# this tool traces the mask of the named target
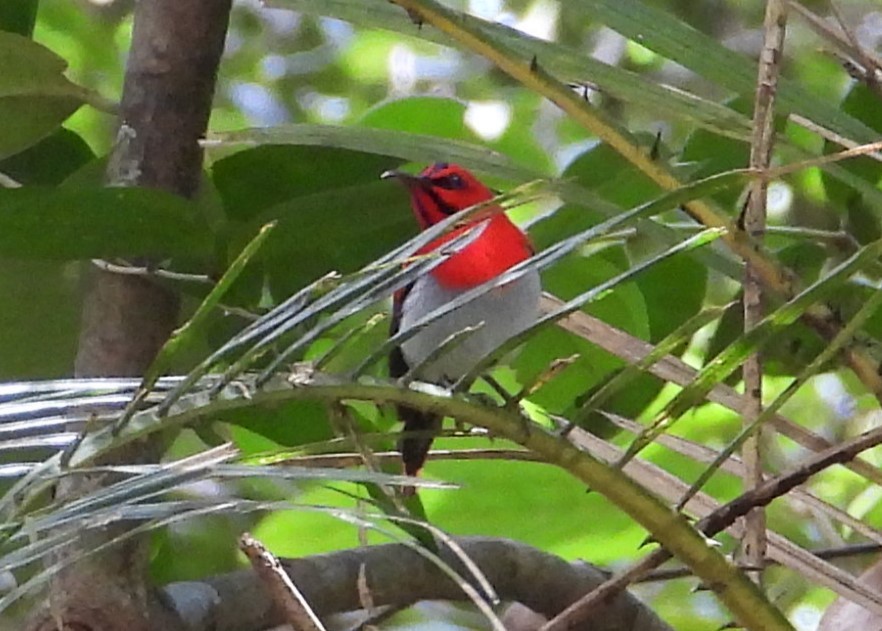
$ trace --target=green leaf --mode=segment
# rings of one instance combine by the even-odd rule
[[[293,447],[329,440],[334,437],[327,419],[326,405],[307,401],[292,401],[270,407],[253,407],[228,413],[220,412],[218,420],[231,424],[231,433],[234,441],[245,455],[261,452],[267,449],[266,442],[253,439],[252,432],[278,445]]]
[[[591,549],[591,561],[597,563],[620,562],[623,557],[633,557],[645,532],[617,510],[612,510],[608,500],[596,493],[585,494],[585,486],[558,468],[537,463],[502,461],[428,461],[425,471],[427,476],[461,484],[462,488],[454,492],[421,491],[427,513],[434,524],[452,534],[476,534],[507,537],[566,556],[578,557],[587,549]],[[498,448],[512,447],[511,443],[498,439],[442,439],[436,440],[439,449]],[[569,515],[569,519],[547,520],[540,529],[533,521],[523,517],[531,514],[554,515]],[[592,541],[603,540],[604,546],[592,546]],[[590,532],[583,524],[594,522]],[[605,519],[593,519],[601,511]]]
[[[547,327],[531,337],[512,364],[521,383],[530,383],[556,360],[579,354],[579,358],[530,396],[531,401],[554,413],[563,413],[570,409],[585,392],[622,366],[622,361],[582,339],[555,327]],[[571,255],[542,275],[543,288],[566,301],[619,274],[628,268],[627,260],[621,247],[607,249],[590,257]],[[633,281],[615,287],[615,291],[587,305],[585,311],[642,339],[649,338],[649,328],[643,298]]]
[[[0,380],[14,380],[26,378],[48,378],[68,375],[74,359],[78,342],[81,299],[78,276],[70,264],[50,261],[12,259],[3,257],[0,261],[0,293],[3,297],[4,307],[0,314]],[[5,237],[0,232],[0,242]]]
[[[58,260],[125,256],[188,257],[207,255],[211,253],[211,236],[198,219],[193,203],[160,190],[128,188],[88,188],[66,189],[21,188],[17,189],[0,189],[0,256]]]
[[[741,95],[752,95],[756,87],[756,67],[754,61],[725,47],[721,43],[676,18],[671,12],[638,0],[576,0],[571,6],[577,7],[585,14],[643,46],[693,71],[701,76]],[[873,131],[862,122],[806,91],[795,81],[782,77],[779,81],[776,104],[781,110],[799,113],[855,141],[868,143],[876,139]]]
[[[53,131],[85,101],[86,91],[66,79],[63,74],[67,64],[62,59],[44,47],[23,36],[0,31],[0,158],[14,154],[32,145]]]
[[[47,186],[58,185],[69,176],[94,159],[94,154],[82,138],[74,132],[62,127],[36,144],[21,152],[0,161],[0,173],[7,175],[24,185]]]
[[[699,312],[704,302],[707,280],[707,269],[688,256],[678,255],[655,264],[640,274],[635,280],[643,296],[649,321],[651,342],[658,342]]]
[[[350,274],[416,234],[417,227],[411,212],[407,193],[393,181],[378,181],[344,186],[323,192],[296,198],[268,209],[256,221],[278,220],[278,226],[266,245],[264,259],[274,295],[286,296],[332,270]],[[253,231],[253,223],[247,229]]]
[[[750,132],[750,120],[726,107],[691,94],[652,82],[636,73],[603,63],[576,49],[530,36],[516,29],[470,16],[469,23],[480,29],[487,39],[491,39],[510,49],[525,59],[537,58],[543,67],[569,81],[586,82],[596,86],[605,93],[653,113],[678,117],[727,136],[746,139]],[[447,45],[456,45],[448,38],[432,29],[418,29],[403,10],[383,0],[270,0],[270,5],[344,20],[360,26],[383,29]]]
[[[681,159],[688,164],[695,164],[696,168],[693,178],[698,179],[714,174],[744,167],[749,164],[750,145],[746,142],[730,138],[723,138],[704,129],[696,129],[689,136],[681,154]],[[715,192],[714,198],[727,210],[734,211],[738,199],[743,192],[743,188],[733,188]],[[739,111],[750,111],[752,103],[740,98],[732,101],[729,105]]]
[[[252,219],[266,208],[294,199],[349,186],[375,184],[384,170],[397,167],[402,162],[398,158],[330,147],[318,147],[287,145],[266,145],[243,151],[218,161],[212,166],[212,176],[229,218],[239,221]],[[348,212],[350,219],[357,218],[362,205],[356,204],[351,208],[339,210]]]
[[[0,3],[0,31],[4,31],[18,34],[23,36],[28,37],[32,34],[36,18],[39,0],[15,0],[10,2],[4,2]]]
[[[390,157],[426,164],[437,161],[453,162],[481,171],[506,178],[536,177],[537,172],[516,168],[510,158],[476,143],[456,140],[460,135],[446,133],[462,122],[454,123],[436,118],[438,112],[431,110],[434,114],[428,118],[439,123],[426,131],[439,134],[405,132],[402,128],[377,128],[304,124],[242,130],[213,135],[213,141],[225,145],[239,144],[312,146],[316,147],[344,149],[383,156],[387,165]],[[392,109],[390,122],[396,122],[396,114],[402,114],[404,109],[421,108],[421,97],[384,105],[382,109]],[[367,120],[377,123],[386,120],[381,111],[375,110],[367,115]],[[443,99],[433,99],[440,110],[446,110]],[[457,102],[458,109],[464,109]]]
[[[583,153],[567,167],[562,176],[564,179],[573,178],[583,186],[595,192],[600,196],[625,208],[629,208],[661,195],[664,191],[648,177],[612,148],[605,144],[598,144]],[[653,139],[649,137],[643,137],[647,153],[651,150]]]
[[[237,252],[261,225],[273,221],[279,222],[259,256],[268,275],[273,296],[285,296],[330,271],[352,272],[413,235],[417,229],[405,190],[393,182],[379,180],[380,173],[401,163],[401,159],[342,149],[273,145],[242,151],[215,164],[213,175],[228,215],[239,220],[231,226],[231,249]],[[252,279],[252,290],[258,290],[261,279]]]
[[[424,134],[445,138],[477,142],[477,137],[465,124],[465,106],[461,101],[442,97],[420,96],[383,103],[367,111],[359,121],[360,125],[377,129],[393,130]]]

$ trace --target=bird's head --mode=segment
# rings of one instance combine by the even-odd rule
[[[395,170],[387,171],[380,176],[384,179],[396,178],[409,189],[412,207],[422,230],[441,221],[452,214],[493,198],[495,193],[482,183],[470,172],[461,166],[442,162],[438,162],[429,166],[416,176]],[[478,221],[485,218],[491,213],[480,213],[471,220]]]

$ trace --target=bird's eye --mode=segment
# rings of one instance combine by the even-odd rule
[[[450,190],[461,189],[465,188],[466,184],[460,175],[454,173],[452,174],[435,179],[434,182],[439,187]]]

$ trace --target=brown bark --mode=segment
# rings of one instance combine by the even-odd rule
[[[401,543],[371,546],[300,559],[283,560],[282,565],[314,612],[324,618],[331,614],[362,609],[358,585],[360,572],[364,571],[365,587],[375,608],[388,605],[400,607],[422,600],[468,601],[463,590],[430,561]],[[516,601],[547,617],[552,617],[604,580],[606,575],[586,562],[571,563],[521,543],[503,539],[471,537],[457,537],[455,542],[483,573],[502,601]],[[283,623],[282,615],[274,606],[270,596],[252,570],[242,570],[196,582],[172,584],[166,588],[166,597],[181,617],[191,621],[193,631],[258,631]],[[647,606],[629,594],[619,593],[590,619],[572,628],[596,631],[671,631]],[[439,555],[442,561],[477,585],[457,555],[443,544]]]
[[[136,4],[132,45],[123,90],[119,138],[108,167],[107,180],[110,185],[155,187],[186,197],[194,197],[201,176],[202,154],[198,142],[206,130],[232,0],[150,0]],[[142,374],[172,331],[178,315],[178,296],[144,279],[92,270],[85,305],[75,372],[79,376],[134,376]],[[50,588],[49,608],[36,623],[38,627],[90,630],[174,628],[175,620],[164,616],[147,582],[146,539],[137,537],[69,565],[57,575]],[[62,551],[56,561],[67,562],[125,532],[125,525],[82,533],[78,544]],[[154,439],[118,450],[106,463],[154,462],[160,456],[163,446]],[[57,489],[58,498],[72,498],[104,485],[107,478],[84,476],[72,478]]]

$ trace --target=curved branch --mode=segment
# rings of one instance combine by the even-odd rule
[[[283,561],[283,566],[316,613],[321,616],[362,609],[358,586],[360,570],[364,568],[367,588],[375,606],[405,606],[421,600],[466,600],[463,591],[429,560],[402,544],[385,544],[304,558]],[[503,600],[517,601],[548,618],[606,579],[604,573],[587,563],[571,563],[521,543],[503,539],[470,537],[456,539],[456,543],[478,566]],[[281,623],[281,617],[273,608],[271,599],[252,570],[243,570],[213,577],[202,582],[172,583],[165,588],[166,601],[181,618],[189,622],[191,631],[258,631]],[[595,631],[669,631],[669,627],[646,606],[630,594],[619,594],[583,628]],[[442,546],[440,557],[463,576],[469,575],[453,552]]]
[[[331,402],[354,399],[367,401],[403,404],[421,411],[452,417],[489,429],[496,435],[515,441],[551,463],[561,467],[610,500],[650,532],[657,541],[694,570],[695,574],[714,590],[720,599],[744,625],[750,628],[767,630],[792,628],[780,612],[757,590],[756,586],[718,552],[680,515],[621,472],[580,450],[567,440],[524,418],[516,411],[477,404],[462,395],[447,398],[380,382],[352,382],[314,371],[308,364],[300,364],[287,380],[278,376],[258,389],[253,387],[253,377],[244,376],[223,390],[216,401],[210,392],[195,393],[181,398],[171,408],[169,416],[161,418],[155,408],[135,414],[122,433],[114,437],[108,429],[87,436],[71,459],[73,466],[89,464],[94,457],[122,441],[131,441],[162,429],[195,422],[212,417],[219,411],[288,400],[309,400]]]

